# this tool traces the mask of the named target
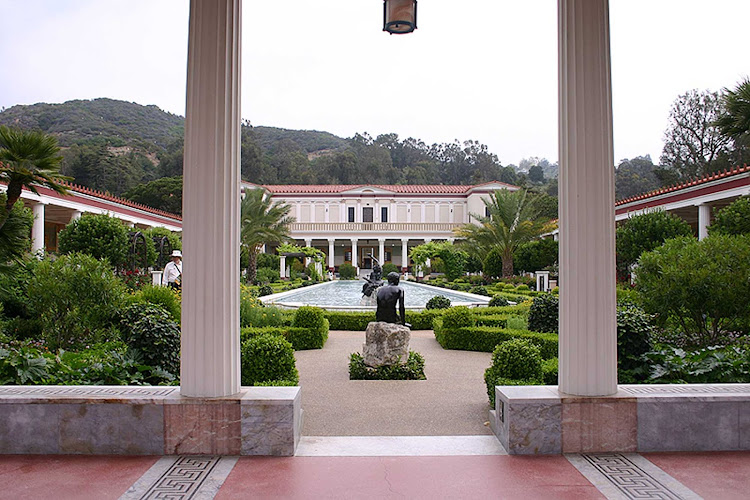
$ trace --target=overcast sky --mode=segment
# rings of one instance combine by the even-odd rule
[[[430,143],[474,139],[486,144],[506,165],[532,155],[557,160],[557,3],[553,0],[420,0],[417,32],[405,36],[382,33],[382,2],[378,0],[245,0],[243,6],[242,117],[257,125],[328,131],[345,138],[362,131],[375,135],[393,132]],[[0,0],[0,106],[104,97],[156,105],[165,110],[184,116],[188,13],[188,0]],[[649,153],[658,162],[670,105],[678,95],[692,89],[731,89],[750,72],[747,32],[750,2],[742,0],[611,0],[611,18],[615,161]]]

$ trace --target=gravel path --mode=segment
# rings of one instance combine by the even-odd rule
[[[303,435],[311,436],[481,435],[492,434],[487,423],[489,406],[483,379],[484,370],[490,365],[491,353],[443,350],[434,338],[433,331],[412,331],[410,348],[424,355],[427,381],[350,381],[348,377],[348,359],[351,352],[361,352],[365,337],[364,332],[331,331],[325,349],[319,350],[299,351],[295,353],[302,391],[302,407],[304,411]]]

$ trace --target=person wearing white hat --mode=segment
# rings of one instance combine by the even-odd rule
[[[172,260],[166,264],[163,274],[163,283],[171,288],[180,289],[181,287],[182,261],[181,263],[182,255],[180,250],[174,250],[171,256]]]

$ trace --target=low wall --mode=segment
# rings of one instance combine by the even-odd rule
[[[0,454],[126,454],[149,455],[198,454],[225,455],[266,455],[289,456],[294,454],[300,437],[301,423],[300,387],[243,387],[239,394],[222,398],[188,398],[180,396],[179,387],[90,386],[2,386],[0,393]]]
[[[750,450],[750,384],[707,384],[703,385],[620,385],[616,395],[604,397],[578,397],[560,393],[556,386],[496,386],[496,409],[490,411],[490,425],[509,454],[549,454],[595,452],[705,451]]]

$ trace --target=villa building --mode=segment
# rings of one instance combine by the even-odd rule
[[[274,200],[292,206],[291,215],[296,219],[291,228],[291,236],[299,245],[317,248],[327,256],[327,267],[333,271],[346,262],[360,269],[372,269],[374,255],[381,264],[392,263],[405,271],[409,265],[408,254],[410,248],[433,240],[454,241],[454,229],[472,221],[472,214],[485,214],[485,206],[482,199],[498,189],[517,190],[517,186],[495,181],[476,185],[270,185],[261,186],[243,182],[243,189],[264,188]]]

